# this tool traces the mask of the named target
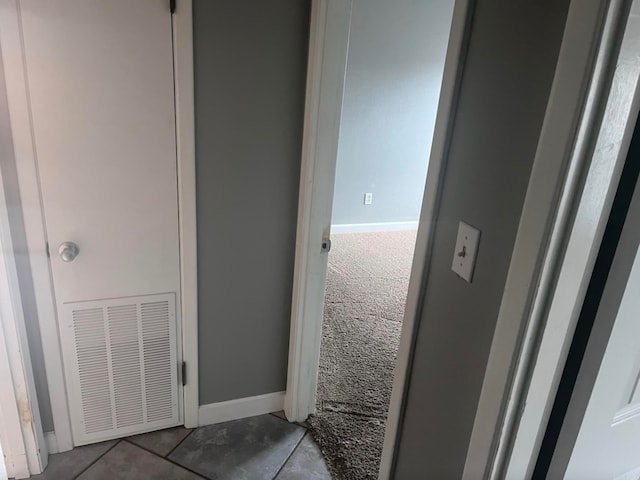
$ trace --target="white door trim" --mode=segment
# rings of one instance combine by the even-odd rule
[[[182,344],[182,357],[187,367],[187,381],[184,387],[184,425],[191,429],[198,425],[199,400],[197,286],[196,185],[195,149],[193,31],[192,0],[178,0],[173,17],[174,37],[174,64],[176,107],[176,137],[177,145],[180,245]]]
[[[628,101],[628,92],[621,100],[619,88],[609,99],[611,73],[615,64],[624,2],[615,0],[594,2],[571,1],[553,84],[526,196],[497,323],[466,460],[463,478],[530,478],[555,392],[611,205],[637,114],[637,106]],[[614,118],[629,114],[633,121],[628,132],[623,132]],[[599,133],[600,139],[605,136],[608,143],[603,146],[592,141]],[[593,152],[600,146],[611,147],[616,142],[615,148],[604,149],[597,155]],[[613,130],[602,135],[607,126]]]
[[[47,465],[48,452],[42,429],[24,317],[22,306],[7,207],[1,171],[0,173],[0,442],[6,459],[5,466],[8,476],[18,478],[27,478],[31,475],[41,473]],[[0,456],[0,462],[4,461]]]
[[[583,172],[585,189],[576,200],[575,218],[567,235],[565,254],[559,263],[555,288],[546,299],[544,324],[526,335],[538,337],[536,356],[531,357],[526,378],[526,390],[521,393],[518,425],[511,434],[509,451],[505,452],[503,471],[508,475],[531,472],[534,466],[569,348],[609,215],[640,108],[638,66],[626,66],[613,72],[613,67],[618,67],[617,48],[624,29],[629,2],[614,0],[609,4],[605,25],[601,27],[602,41],[592,82],[594,90],[586,109],[600,107],[596,115],[594,129],[579,132],[577,144],[591,142],[587,170]],[[636,47],[632,40],[628,54],[635,55]],[[576,1],[576,8],[584,8],[583,2]],[[576,29],[583,29],[584,25],[576,24]],[[612,84],[607,80],[613,74]]]
[[[313,0],[312,4],[306,97],[296,243],[287,383],[284,405],[284,411],[289,421],[303,421],[314,411],[319,359],[327,257],[321,248],[322,239],[329,236],[330,231],[335,172],[351,16],[352,0]]]
[[[32,273],[38,320],[41,332],[43,353],[46,364],[46,375],[49,389],[56,439],[59,451],[69,451],[73,446],[64,372],[51,275],[46,250],[46,236],[40,194],[35,152],[33,147],[28,94],[26,86],[25,69],[22,56],[22,39],[19,16],[19,8],[17,0],[0,0],[0,47],[2,51],[16,165],[30,265]]]
[[[28,92],[26,87],[25,68],[22,56],[22,38],[19,19],[20,11],[17,0],[0,0],[0,46],[2,50],[19,187],[39,322],[53,417],[56,443],[60,452],[73,449],[73,443],[61,347],[50,268],[46,250],[47,241],[36,160],[33,144]],[[181,322],[177,329],[182,338],[179,347],[188,366],[189,378],[184,393],[182,418],[187,426],[197,426],[198,406],[197,277],[196,248],[195,172],[193,67],[192,0],[179,0],[172,19],[174,42],[174,74],[176,105],[176,126],[180,244],[181,307]]]
[[[327,258],[321,251],[321,240],[330,234],[332,204],[350,24],[351,3],[334,0],[313,0],[312,10],[306,103],[295,262],[287,389],[285,396],[285,414],[290,421],[301,421],[314,412],[318,370]],[[457,0],[455,4],[425,191],[397,362],[379,478],[385,479],[390,477],[404,397],[406,380],[413,343],[414,329],[420,303],[425,267],[431,248],[432,226],[440,194],[441,177],[449,145],[449,136],[467,43],[473,0]]]

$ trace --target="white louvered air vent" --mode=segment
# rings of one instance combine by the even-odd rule
[[[78,445],[176,425],[179,419],[178,408],[178,390],[175,298],[173,294],[157,295],[65,304],[66,325],[73,333],[65,339],[67,351],[74,353],[69,372],[72,389],[70,401],[72,408],[74,441]]]

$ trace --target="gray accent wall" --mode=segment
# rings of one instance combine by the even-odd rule
[[[194,0],[195,113],[197,194],[200,404],[207,404],[285,390],[287,365],[305,90],[310,8],[309,0]]]
[[[343,105],[337,161],[332,224],[353,224],[418,220],[424,189],[453,7],[453,0],[354,0],[353,4]],[[364,195],[367,191],[373,193],[373,204],[364,206]]]
[[[444,175],[433,249],[411,368],[403,422],[401,426],[395,475],[396,479],[431,478],[461,478],[498,313],[530,173],[554,73],[568,8],[568,0],[543,0],[536,2],[505,0],[476,0],[468,53],[465,62],[458,105],[453,123],[452,142]],[[458,223],[460,219],[482,230],[473,283],[468,284],[450,271]]]
[[[0,167],[7,206],[12,240],[15,253],[16,265],[30,353],[41,419],[44,432],[53,431],[54,427],[45,367],[43,351],[33,283],[28,251],[20,196],[7,99],[5,80],[2,62],[0,62]]]

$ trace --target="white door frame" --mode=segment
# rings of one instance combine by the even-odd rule
[[[556,71],[524,205],[482,389],[464,471],[463,479],[488,478],[530,478],[568,351],[625,159],[639,107],[636,95],[638,70],[632,83],[628,70],[622,75],[617,71],[618,49],[626,18],[625,0],[586,2],[574,0],[570,6]]]
[[[187,428],[194,428],[198,426],[199,395],[198,335],[197,251],[196,182],[195,147],[193,28],[192,0],[177,0],[173,19],[174,51],[174,74],[176,105],[176,137],[177,147],[180,256],[182,336],[182,358],[187,366],[187,377],[184,389],[184,423]]]
[[[633,41],[627,44],[628,37],[623,36],[630,2],[612,0],[606,13],[591,89],[586,107],[586,114],[591,116],[592,126],[581,127],[576,142],[589,154],[587,170],[584,174],[584,190],[575,201],[575,219],[568,230],[564,257],[558,259],[555,290],[550,291],[547,298],[535,299],[545,314],[543,324],[532,324],[526,338],[537,337],[536,354],[529,357],[528,372],[518,372],[523,378],[524,387],[520,393],[520,406],[513,430],[505,440],[509,442],[496,460],[503,463],[494,466],[495,471],[499,467],[509,475],[530,474],[535,464],[575,328],[614,198],[640,108],[640,65],[625,65],[618,60],[622,55],[635,56],[637,48]],[[588,2],[576,2],[576,9],[584,8]],[[584,16],[583,25],[576,23],[576,30],[584,29]],[[637,0],[632,3],[635,9],[638,5]]]
[[[636,177],[631,184],[631,192],[625,191],[630,197],[625,220],[620,230],[614,255],[610,259],[610,268],[607,276],[593,276],[590,280],[590,285],[596,277],[605,280],[596,311],[578,320],[577,330],[583,320],[592,320],[592,326],[567,407],[548,468],[547,478],[607,478],[637,480],[640,475],[640,463],[635,450],[632,458],[614,458],[616,450],[610,442],[619,444],[622,438],[637,446],[638,440],[627,436],[633,429],[632,424],[638,429],[637,403],[632,400],[637,390],[637,347],[636,336],[638,304],[637,285],[640,278],[639,258],[640,234],[640,183]],[[596,262],[602,262],[600,247]],[[604,242],[612,242],[611,232],[605,232],[610,235]],[[619,210],[614,215],[621,213],[621,206],[613,206]],[[627,465],[616,463],[627,460]],[[609,477],[614,469],[619,471]],[[635,160],[626,163],[624,169]],[[592,428],[598,423],[601,428]],[[621,436],[620,429],[626,431]]]
[[[19,187],[39,322],[53,417],[55,435],[48,439],[51,453],[67,451],[73,448],[73,443],[61,348],[49,261],[47,255],[47,242],[36,158],[33,143],[28,93],[26,83],[18,0],[0,0],[0,46],[2,50]],[[197,273],[194,112],[192,8],[192,0],[178,0],[172,16],[175,94],[180,254],[181,322],[178,326],[178,334],[182,337],[179,347],[179,353],[188,366],[188,380],[183,390],[183,411],[181,417],[187,427],[197,426],[199,400],[198,385],[197,289]],[[166,14],[170,14],[168,1]]]
[[[303,421],[314,412],[324,299],[324,287],[327,265],[327,255],[322,252],[321,241],[329,236],[338,143],[351,16],[352,0],[312,0],[311,20],[300,184],[297,226],[287,384],[284,402],[284,410],[288,421]]]
[[[285,398],[285,414],[290,421],[302,421],[315,411],[315,403],[320,350],[327,256],[321,249],[322,240],[330,235],[334,183],[350,28],[352,1],[330,0],[313,0],[312,9],[299,202],[287,387]],[[380,473],[380,479],[389,479],[400,420],[406,380],[423,284],[423,273],[429,269],[425,264],[432,246],[433,223],[440,194],[441,179],[448,150],[451,125],[465,57],[473,0],[455,0],[454,8],[436,122],[418,231],[399,350],[396,364],[393,390],[387,423]]]
[[[47,465],[48,451],[43,432],[35,386],[24,317],[22,306],[7,207],[2,172],[0,172],[0,445],[0,464],[3,464],[8,477],[27,478],[31,475],[41,473]],[[7,154],[10,149],[10,132],[0,133],[0,142],[8,144],[0,154]]]

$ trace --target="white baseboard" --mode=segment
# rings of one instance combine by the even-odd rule
[[[285,392],[276,392],[267,394],[243,398],[222,402],[203,405],[199,406],[198,419],[198,424],[201,426],[224,422],[243,418],[275,412],[283,410]]]
[[[417,230],[419,221],[407,221],[405,222],[387,222],[371,223],[349,224],[337,224],[331,225],[331,232],[336,234],[345,233],[360,233],[369,232],[388,231],[411,230]]]
[[[59,450],[57,440],[55,433],[56,432],[46,432],[45,431],[44,436],[48,451],[49,454],[54,454],[59,453]]]

